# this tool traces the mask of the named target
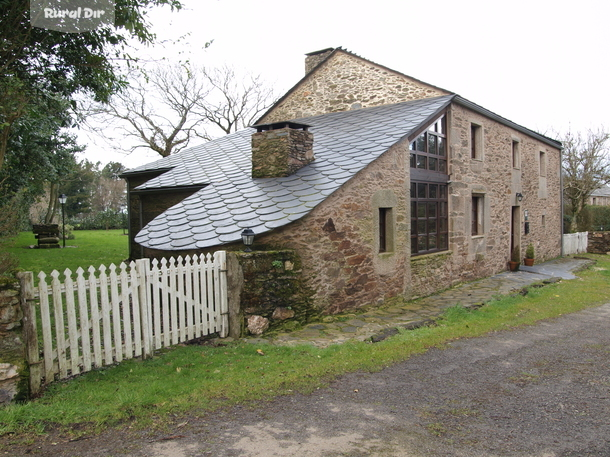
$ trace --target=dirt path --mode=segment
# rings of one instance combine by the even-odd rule
[[[376,373],[356,373],[342,377],[327,388],[310,395],[296,395],[277,399],[253,409],[235,408],[203,418],[191,418],[161,435],[146,433],[136,436],[119,430],[75,443],[51,443],[52,437],[11,455],[78,456],[153,456],[176,457],[207,456],[281,457],[294,456],[323,457],[332,456],[516,456],[559,457],[610,456],[610,304],[522,329],[496,333],[487,337],[456,341],[448,349],[431,351]]]

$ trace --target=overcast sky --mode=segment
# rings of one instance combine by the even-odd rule
[[[172,14],[167,8],[150,13],[153,30],[161,40],[175,40],[187,34],[177,45],[158,45],[146,51],[158,58],[185,59],[212,66],[227,64],[260,74],[283,93],[304,76],[304,54],[329,47],[341,47],[365,58],[457,94],[525,127],[553,136],[552,131],[582,131],[610,125],[608,121],[610,66],[608,62],[610,1],[604,0],[514,0],[502,3],[488,0],[378,0],[367,2],[336,0],[311,0],[296,2],[237,0],[181,0],[186,9]],[[130,168],[158,159],[159,155],[139,153],[126,156],[93,149],[85,156],[92,161],[118,160]],[[213,44],[206,50],[204,44],[212,40]]]

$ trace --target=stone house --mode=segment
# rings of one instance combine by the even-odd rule
[[[610,187],[604,186],[603,188],[597,189],[593,192],[589,198],[588,204],[596,206],[610,206]]]
[[[510,121],[461,97],[338,48],[307,54],[306,75],[263,116],[255,126],[126,172],[130,205],[130,256],[155,257],[242,248],[240,233],[247,227],[256,233],[256,247],[294,249],[301,259],[305,281],[314,291],[315,305],[329,313],[376,303],[399,293],[409,298],[431,294],[455,284],[504,271],[514,247],[523,254],[528,243],[534,245],[538,261],[561,256],[560,143]]]

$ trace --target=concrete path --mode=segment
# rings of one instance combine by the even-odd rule
[[[397,332],[396,327],[413,328],[440,315],[447,308],[458,304],[465,307],[478,307],[496,296],[514,293],[534,283],[553,282],[563,279],[567,280],[576,278],[573,272],[584,268],[593,261],[569,257],[565,257],[536,265],[532,267],[521,266],[519,271],[515,272],[506,271],[487,278],[475,281],[452,288],[440,293],[396,307],[375,308],[362,313],[336,316],[327,316],[322,322],[310,324],[297,331],[282,333],[265,338],[248,338],[244,340],[254,344],[265,342],[273,344],[292,345],[308,343],[321,347],[344,342],[350,339],[364,340],[371,339],[381,339]]]

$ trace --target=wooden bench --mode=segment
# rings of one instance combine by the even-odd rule
[[[38,248],[42,248],[46,249],[51,248],[60,248],[59,241],[59,229],[58,224],[45,224],[43,225],[33,225],[33,232],[38,241]]]

